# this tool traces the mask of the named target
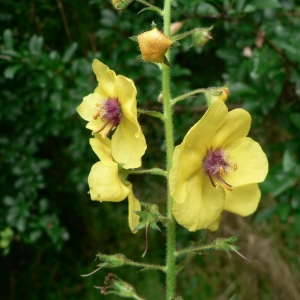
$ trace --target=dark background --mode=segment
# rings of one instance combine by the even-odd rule
[[[105,298],[93,286],[102,286],[106,275],[112,271],[135,286],[139,294],[149,300],[164,299],[164,276],[157,271],[143,271],[127,267],[111,270],[104,269],[87,278],[80,277],[96,268],[95,255],[98,251],[108,254],[122,253],[132,259],[164,264],[165,232],[149,231],[149,249],[146,258],[141,258],[145,245],[145,232],[131,234],[127,224],[127,200],[120,203],[104,203],[92,202],[88,195],[87,177],[91,167],[97,160],[88,142],[90,131],[85,128],[85,123],[75,111],[84,96],[92,92],[97,83],[91,69],[92,59],[98,58],[118,73],[133,79],[138,89],[138,105],[143,108],[161,110],[161,105],[157,100],[161,86],[159,69],[154,65],[134,62],[139,53],[137,44],[127,38],[149,29],[152,20],[161,28],[163,22],[155,12],[149,11],[136,15],[144,6],[134,2],[122,14],[115,11],[108,0],[75,1],[63,0],[50,1],[28,0],[10,1],[0,0],[0,201],[0,244],[2,251],[0,262],[0,288],[3,299],[100,299]],[[270,171],[266,180],[261,186],[263,196],[258,211],[247,219],[225,213],[219,231],[211,233],[204,230],[192,233],[178,226],[178,248],[186,247],[194,242],[208,243],[219,237],[239,236],[240,252],[249,259],[251,264],[235,254],[230,258],[223,252],[212,251],[196,256],[178,276],[178,294],[186,299],[228,299],[234,295],[239,299],[299,299],[300,197],[299,181],[300,175],[300,110],[299,106],[300,82],[300,3],[292,0],[236,1],[224,0],[200,1],[173,0],[173,21],[186,21],[180,33],[197,27],[215,26],[212,33],[214,39],[203,48],[191,47],[191,38],[186,38],[172,53],[172,93],[174,97],[200,87],[229,85],[231,94],[227,103],[230,108],[243,107],[251,113],[253,120],[250,136],[260,142],[269,159]],[[159,120],[142,115],[139,120],[147,140],[148,148],[143,160],[143,167],[164,167],[164,140],[162,126]],[[203,95],[181,102],[176,106],[174,119],[176,144],[180,143],[187,130],[199,119],[205,110]],[[130,176],[137,197],[142,201],[156,203],[164,213],[165,185],[160,176]],[[151,1],[153,5],[162,6],[164,1]],[[111,295],[106,299],[117,299]]]

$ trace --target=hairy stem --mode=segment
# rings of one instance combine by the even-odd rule
[[[175,252],[175,222],[174,218],[172,214],[172,204],[173,200],[170,194],[169,181],[168,183],[167,216],[169,220],[167,224],[167,242],[166,265],[167,270],[166,273],[166,299],[169,300],[175,298],[176,280],[176,272],[175,267],[176,263]],[[170,68],[164,64],[162,66],[162,76],[163,98],[165,125],[166,151],[167,158],[166,159],[166,164],[167,176],[169,177],[170,170],[172,166],[174,147],[173,127],[172,116],[171,96],[170,87]],[[164,34],[170,37],[171,11],[171,0],[165,0],[164,9]],[[168,53],[166,54],[168,61],[170,56],[168,51]]]

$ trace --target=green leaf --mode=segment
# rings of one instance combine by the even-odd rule
[[[250,12],[248,7],[253,7],[257,9],[275,8],[280,8],[281,6],[281,5],[278,0],[253,0],[248,2],[251,2],[247,4],[244,11],[246,12]]]
[[[259,223],[266,220],[270,218],[276,213],[277,209],[277,204],[276,206],[270,207],[262,210],[257,213],[254,220],[255,223]]]
[[[32,36],[29,42],[29,49],[30,53],[37,56],[41,54],[41,52],[43,44],[43,37],[40,37],[35,35],[33,36]]]
[[[289,189],[293,186],[295,182],[295,178],[288,177],[283,180],[282,179],[279,183],[278,181],[278,187],[272,193],[275,198],[284,192],[288,189]]]
[[[289,203],[281,203],[283,204],[279,204],[277,208],[278,215],[281,221],[284,222],[287,220],[290,215],[291,209],[291,207]]]
[[[297,163],[293,154],[287,149],[286,149],[283,155],[283,159],[282,162],[283,166],[283,170],[286,172],[288,172],[294,169],[297,165]]]
[[[199,14],[208,15],[218,15],[219,13],[219,12],[213,5],[208,3],[202,2],[202,3],[198,5],[197,9],[197,13]]]
[[[75,43],[72,43],[70,47],[66,50],[63,56],[62,61],[66,63],[70,61],[75,52],[78,47],[78,43],[77,42],[73,42]]]
[[[15,66],[10,66],[5,69],[4,72],[4,77],[8,79],[13,79],[16,73],[19,69],[21,69],[22,66],[20,65],[13,65]]]
[[[289,116],[292,123],[299,129],[300,129],[300,113],[291,113]]]
[[[5,31],[4,29],[3,37],[4,45],[6,49],[13,49],[14,47],[14,43],[12,31],[10,29],[6,29]]]

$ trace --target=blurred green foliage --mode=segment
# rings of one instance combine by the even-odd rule
[[[99,291],[93,289],[93,285],[101,285],[106,273],[101,271],[92,277],[82,279],[78,276],[94,269],[93,259],[97,251],[112,254],[121,252],[133,259],[139,259],[144,250],[144,233],[132,235],[127,227],[127,204],[93,203],[87,195],[87,176],[93,163],[97,160],[88,143],[90,132],[84,128],[85,124],[75,111],[84,96],[92,92],[97,84],[91,70],[91,61],[97,57],[118,73],[133,79],[137,85],[139,106],[149,109],[161,109],[157,99],[160,92],[160,73],[156,65],[136,63],[135,59],[139,54],[137,45],[127,38],[149,29],[152,19],[161,28],[162,22],[154,12],[147,11],[136,16],[143,6],[134,2],[121,14],[113,10],[108,0],[72,1],[68,0],[46,1],[31,0],[11,1],[0,0],[0,98],[0,162],[1,166],[0,183],[0,246],[3,250],[2,264],[6,272],[1,272],[1,293],[8,299],[100,299]],[[269,228],[276,228],[280,242],[286,247],[284,258],[291,264],[300,264],[292,254],[299,248],[300,220],[300,142],[300,55],[300,4],[293,0],[236,1],[224,0],[200,1],[173,0],[173,21],[185,21],[181,32],[198,27],[214,26],[212,33],[214,39],[203,48],[191,47],[192,41],[186,38],[172,53],[172,92],[174,97],[196,88],[228,84],[231,92],[229,108],[242,106],[251,113],[253,120],[251,136],[260,142],[269,157],[270,171],[267,179],[261,186],[264,197],[254,219],[258,228],[262,223]],[[212,266],[222,268],[225,257],[219,259],[219,265],[212,252],[211,257],[200,257],[194,262],[213,278],[214,274],[223,285],[207,279],[195,266],[179,276],[179,293],[186,299],[197,299],[201,290],[204,299],[227,299],[237,293],[237,299],[288,299],[290,294],[272,288],[266,277],[257,279],[262,292],[255,297],[241,285],[225,294],[230,279],[234,280],[236,273],[229,273],[226,281]],[[148,149],[143,161],[145,167],[164,167],[162,123],[141,115],[140,120],[147,139]],[[117,275],[135,285],[139,294],[149,299],[163,299],[164,277],[154,272],[136,274],[136,270],[120,269]],[[199,119],[204,110],[204,98],[200,96],[178,104],[175,109],[176,143],[180,143],[187,130]],[[141,201],[158,203],[163,211],[165,191],[160,179],[144,176],[132,178],[136,194]],[[146,259],[152,262],[164,263],[164,235],[150,231],[150,246]],[[221,233],[208,235],[204,232],[189,234],[179,227],[178,242],[179,247],[187,246],[191,239],[213,239]],[[163,6],[163,1],[152,0],[153,5]],[[246,228],[235,228],[243,236]]]

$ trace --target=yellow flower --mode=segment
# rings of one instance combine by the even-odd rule
[[[143,61],[148,62],[150,62],[165,63],[166,61],[165,55],[168,50],[173,44],[174,42],[170,39],[163,33],[156,28],[155,28],[151,30],[143,33],[137,36],[137,38],[141,53]]]
[[[78,106],[77,111],[84,120],[89,121],[86,127],[96,133],[100,133],[104,139],[116,128],[111,140],[112,157],[121,164],[122,162],[124,169],[141,167],[141,156],[145,153],[146,147],[146,141],[139,124],[137,118],[136,98],[137,92],[133,81],[121,75],[116,76],[115,72],[109,69],[106,65],[95,59],[92,65],[93,70],[97,78],[98,85],[94,92],[83,98],[83,102]]]
[[[261,194],[257,183],[264,180],[268,171],[268,162],[265,154],[258,143],[247,137],[251,123],[251,116],[244,109],[235,109],[229,112],[225,104],[217,99],[211,106],[204,115],[189,131],[180,145],[175,148],[172,168],[170,174],[170,184],[171,194],[174,200],[172,209],[177,222],[191,231],[207,228],[212,231],[217,230],[221,219],[221,215],[224,210],[243,216],[247,216],[255,211],[258,205]]]
[[[125,180],[127,178],[122,178],[119,169],[118,163],[113,160],[111,149],[111,141],[108,139],[103,139],[99,134],[95,134],[95,138],[90,138],[90,143],[94,151],[101,160],[93,165],[88,178],[88,182],[90,189],[90,195],[92,200],[114,202],[119,202],[128,197],[129,226],[132,231],[139,224],[139,216],[134,213],[135,210],[140,211],[141,207],[139,200],[134,195],[131,183]]]

